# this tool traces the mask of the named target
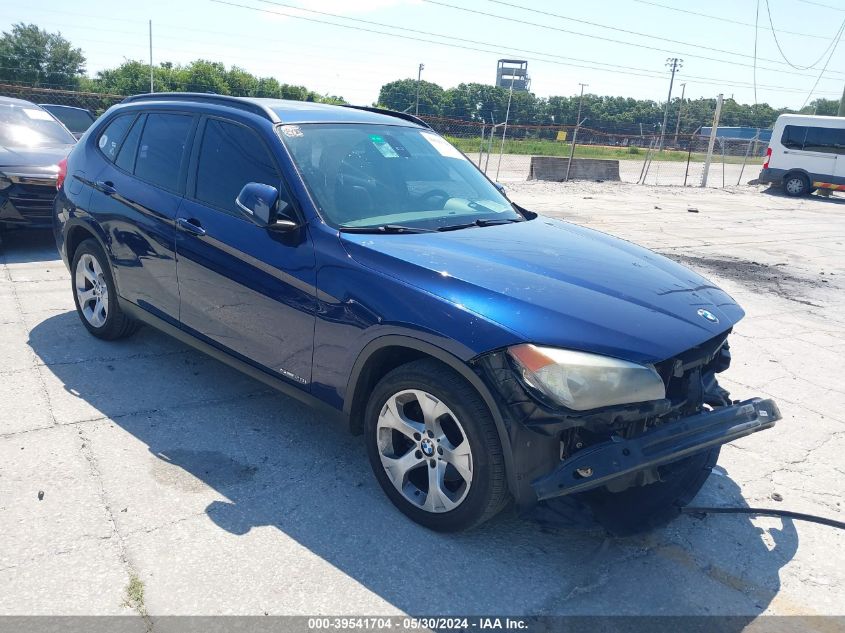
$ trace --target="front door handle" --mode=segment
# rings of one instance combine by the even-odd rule
[[[95,184],[96,188],[106,195],[109,196],[116,195],[117,191],[111,181],[97,181]]]
[[[200,225],[199,221],[194,219],[178,218],[176,222],[179,229],[197,236],[203,236],[208,232]]]

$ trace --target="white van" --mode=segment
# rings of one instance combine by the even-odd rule
[[[799,196],[811,193],[818,188],[845,190],[845,117],[841,117],[782,114],[776,120],[759,180],[763,183],[781,184],[786,194],[792,196]]]

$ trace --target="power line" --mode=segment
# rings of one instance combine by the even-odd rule
[[[638,36],[653,40],[658,40],[685,46],[694,46],[698,49],[702,49],[745,58],[749,58],[752,56],[736,51],[716,48],[658,36],[651,34],[615,27],[538,9],[501,0],[486,0],[489,2],[560,19],[585,24],[596,27]],[[601,40],[664,52],[673,53],[677,51],[658,48],[630,42],[626,42],[609,38],[552,27],[548,25],[529,22],[510,17],[457,6],[436,0],[421,0],[425,2],[455,9],[506,20],[512,22],[517,22],[583,36]],[[688,52],[688,56],[726,63],[736,63],[723,60],[715,60]],[[765,61],[780,64],[785,63],[778,60],[763,58],[759,58]]]
[[[786,56],[781,46],[774,28],[769,2],[769,0],[765,0],[766,9],[774,40],[777,48],[784,61],[791,67],[797,70],[807,70],[818,65],[834,44],[834,42],[838,42],[838,34],[842,27],[835,34],[828,45],[816,61],[811,65],[802,67],[791,62]],[[843,20],[843,26],[845,26],[845,20]]]
[[[753,28],[757,29],[757,24],[735,20],[717,15],[708,14],[672,6],[648,0],[632,0],[635,2],[663,9],[696,16],[727,23]],[[816,39],[826,39],[828,38],[815,34],[811,34],[779,29],[777,32],[798,36]],[[764,27],[760,27],[766,30],[771,30]]]
[[[355,22],[419,34],[441,38],[448,39],[452,42],[457,41],[485,46],[488,49],[479,52],[499,52],[503,49],[488,50],[493,46],[485,42],[425,31],[403,27],[357,18],[353,18],[323,11],[308,9],[285,3],[272,0],[257,0],[263,3],[329,17],[338,18]],[[526,53],[570,61],[593,64],[626,70],[650,73],[648,76],[654,78],[662,76],[649,69],[640,68],[589,60],[568,57],[546,52],[523,49],[506,46],[507,49],[521,53]],[[524,22],[527,24],[540,27],[590,37],[594,36],[584,34],[532,22]],[[423,0],[423,1],[473,13],[478,13],[478,11],[473,10],[448,4],[434,0]],[[730,85],[741,87],[737,84],[733,84],[723,81],[719,78],[697,77],[689,76],[705,81],[715,81],[714,85]],[[804,73],[799,73],[777,69],[761,67],[762,70],[770,70],[775,72],[793,74],[798,76],[809,77],[815,76]],[[696,56],[703,59],[735,65],[743,65],[751,67],[751,64],[742,64],[741,62],[722,60],[700,56]],[[321,21],[289,13],[269,11],[272,13],[319,22]],[[244,8],[260,11],[261,9],[244,5],[238,5],[220,0],[211,0],[223,4],[230,4]],[[603,70],[592,67],[586,66],[579,66],[576,64],[567,64],[576,67],[598,70]],[[657,50],[665,50],[636,44],[627,43],[630,45]],[[433,42],[439,44],[458,47],[459,48],[468,48],[455,44],[446,44],[438,42]],[[509,18],[486,13],[484,15],[509,20]],[[352,28],[347,25],[340,25],[336,23],[328,22],[327,24]],[[615,40],[609,40],[619,43],[625,43]],[[552,63],[556,63],[548,60],[540,60]],[[418,40],[427,42],[431,43],[430,40]],[[608,39],[606,38],[594,37],[597,39]],[[801,89],[796,91],[803,92]]]
[[[806,4],[813,5],[841,12],[845,11],[842,7],[836,7],[818,2],[811,0],[797,0]]]
[[[827,68],[845,29],[845,21],[844,19],[835,40],[829,56],[814,83],[804,102],[799,110],[803,110],[809,100]]]
[[[295,19],[353,30],[383,35],[396,38],[485,53],[501,54],[503,50],[507,50],[543,56],[534,59],[541,62],[565,66],[590,69],[605,72],[612,72],[616,69],[626,70],[626,74],[655,79],[663,76],[649,69],[630,67],[589,60],[581,60],[548,53],[510,47],[498,48],[490,48],[490,44],[435,33],[342,16],[267,0],[260,0],[268,4],[292,8],[301,11],[380,26],[397,30],[419,33],[451,40],[444,42],[357,26],[328,21],[296,14],[250,6],[224,0],[209,0],[214,3],[258,12],[284,16]],[[727,82],[717,78],[688,75],[689,79],[699,79],[698,83],[745,88],[752,85],[746,82]],[[547,57],[585,62],[609,67],[603,68],[544,59],[541,57]],[[803,92],[803,90],[787,87],[761,84],[758,86],[788,92]],[[457,41],[478,44],[489,47],[483,49],[456,43]]]

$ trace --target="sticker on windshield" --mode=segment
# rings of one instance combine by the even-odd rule
[[[368,137],[378,151],[386,158],[398,158],[399,155],[390,143],[389,143],[381,136],[373,134]]]
[[[284,125],[280,127],[284,136],[291,138],[298,138],[303,136],[303,133],[301,129],[298,125]]]
[[[104,134],[99,138],[98,145],[101,150],[105,147],[108,141],[108,138],[106,134]]]
[[[50,121],[54,118],[47,112],[39,109],[29,108],[23,108],[23,111],[28,118],[35,120],[45,120]]]
[[[438,152],[441,156],[452,158],[465,159],[465,157],[453,146],[441,137],[435,134],[426,132],[422,132],[421,134]]]

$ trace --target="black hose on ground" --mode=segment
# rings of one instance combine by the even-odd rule
[[[816,523],[840,529],[845,529],[845,522],[809,514],[801,513],[785,510],[766,508],[736,507],[701,507],[687,506],[680,508],[681,512],[687,514],[745,514],[786,518]]]

